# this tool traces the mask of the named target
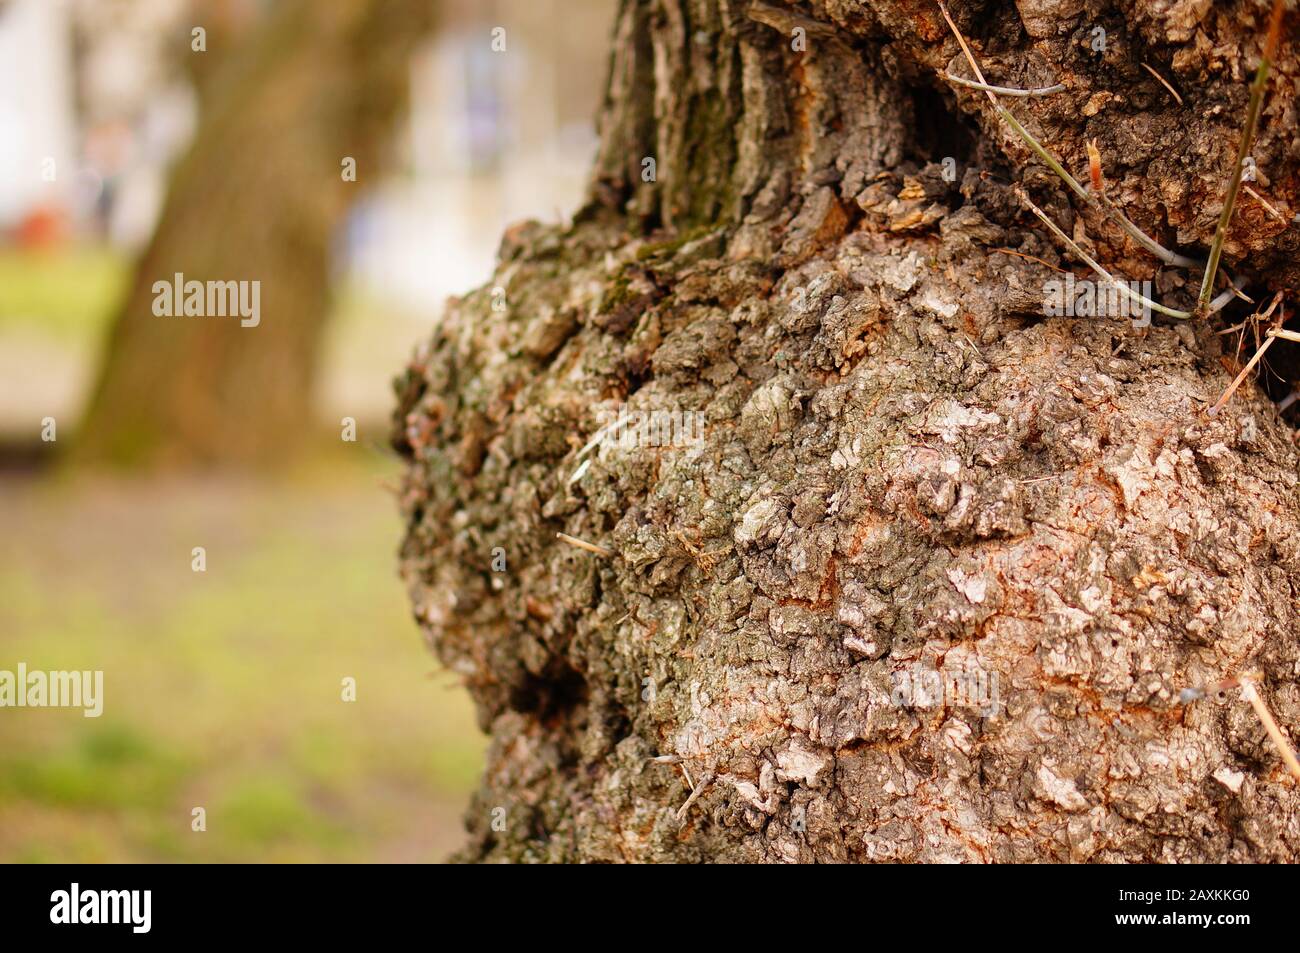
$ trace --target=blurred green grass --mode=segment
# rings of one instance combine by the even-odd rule
[[[27,326],[74,346],[96,346],[131,277],[130,261],[120,252],[103,245],[85,245],[49,250],[0,247],[0,331]]]
[[[396,466],[359,442],[315,465],[268,482],[222,478],[133,480],[113,477],[0,480],[0,519],[10,544],[0,551],[0,668],[104,670],[104,715],[94,719],[68,709],[0,709],[0,861],[346,861],[439,859],[460,843],[459,817],[480,770],[483,746],[465,693],[428,653],[410,616],[393,555],[401,533],[392,498],[379,485]],[[207,572],[191,571],[191,548],[206,547]],[[206,832],[191,831],[192,808],[206,808]],[[340,698],[344,677],[356,678],[356,702]]]
[[[425,324],[344,283],[333,317],[321,398],[324,420],[349,412],[362,422],[357,444],[340,444],[332,427],[315,458],[294,472],[264,482],[234,477],[147,479],[114,476],[0,477],[0,668],[104,670],[105,713],[96,720],[61,709],[0,709],[0,861],[343,861],[440,859],[461,843],[460,816],[481,768],[483,745],[466,695],[423,646],[395,568],[400,529],[394,502],[380,484],[393,481],[397,465],[374,450],[385,438],[377,424],[392,402],[386,383]],[[9,353],[10,368],[37,371],[29,385],[0,393],[0,419],[26,431],[53,407],[75,417],[132,267],[125,255],[103,247],[85,246],[49,251],[0,249],[0,351]],[[207,572],[191,572],[191,548],[207,548]],[[341,700],[342,678],[356,678],[357,701]],[[206,809],[206,832],[191,831],[193,808]]]

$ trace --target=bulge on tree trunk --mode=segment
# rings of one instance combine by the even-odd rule
[[[1300,725],[1295,573],[1300,567],[1299,461],[1291,429],[1262,388],[1248,387],[1214,420],[1201,413],[1233,377],[1232,338],[1217,333],[1249,307],[1190,322],[1045,315],[1045,283],[1088,276],[1015,197],[1018,185],[1096,259],[1172,300],[1196,304],[1196,280],[1166,267],[1065,188],[975,90],[942,79],[966,62],[937,5],[823,0],[797,8],[708,0],[623,0],[618,17],[590,201],[569,227],[518,225],[503,240],[498,271],[483,289],[455,302],[399,380],[393,443],[405,457],[402,564],[416,615],[439,657],[462,676],[492,741],[482,785],[470,808],[464,861],[1295,861],[1300,853],[1300,797],[1249,700],[1234,690],[1185,693],[1251,671],[1283,729]],[[1106,191],[1145,232],[1203,257],[1212,237],[1267,8],[1243,0],[1191,10],[1122,0],[1095,23],[1082,3],[950,4],[992,85],[1066,88],[1005,107],[1070,169],[1083,173],[1090,138],[1106,158]],[[1296,236],[1250,201],[1237,213],[1225,256],[1254,292],[1296,286]],[[1253,155],[1281,204],[1297,183],[1293,87],[1271,86]],[[599,431],[620,410],[701,415],[698,442],[624,446]],[[540,315],[565,315],[545,352],[518,347]],[[1283,48],[1276,72],[1295,76],[1295,49]],[[491,287],[505,287],[510,308],[492,309]]]

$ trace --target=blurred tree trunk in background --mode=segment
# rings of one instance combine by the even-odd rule
[[[433,0],[285,0],[272,6],[259,26],[241,33],[237,49],[214,49],[228,34],[219,30],[208,36],[208,51],[187,54],[217,60],[211,71],[195,71],[201,90],[201,113],[194,145],[174,170],[162,216],[112,330],[98,382],[74,452],[79,460],[128,464],[265,464],[288,458],[306,434],[321,335],[329,308],[331,245],[347,210],[361,189],[377,180],[407,95],[410,55],[431,26]],[[238,317],[161,317],[153,314],[154,281],[172,281],[176,272],[194,281],[260,281],[260,325],[242,328]],[[341,161],[355,158],[358,182],[343,181]]]
[[[1152,260],[1068,192],[1000,122],[982,93],[945,83],[939,71],[969,74],[934,2],[818,0],[792,8],[743,0],[622,0],[591,203],[569,228],[524,223],[508,231],[488,286],[452,305],[401,381],[395,444],[406,457],[404,567],[416,615],[441,659],[463,676],[493,741],[462,859],[577,861],[1294,861],[1300,858],[1300,797],[1249,704],[1233,693],[1180,705],[1180,690],[1254,670],[1281,724],[1300,731],[1300,513],[1294,433],[1260,387],[1248,387],[1213,421],[1199,413],[1233,378],[1222,318],[1133,328],[1126,320],[1044,318],[1044,285],[1075,265],[1017,201],[1010,184],[1022,180],[1062,225],[1128,278],[1154,277]],[[1098,142],[1110,191],[1149,232],[1203,253],[1213,231],[1264,29],[1261,4],[1109,3],[1099,23],[1078,0],[952,1],[992,83],[1029,87],[1065,83],[1059,95],[1002,101],[1080,176],[1088,138]],[[1297,283],[1296,232],[1243,201],[1227,257],[1257,297]],[[1260,193],[1285,207],[1300,181],[1294,113],[1295,46],[1284,47],[1253,156],[1272,182]],[[581,450],[622,405],[663,415],[656,424]],[[1181,308],[1193,303],[1198,276],[1164,271],[1158,294]],[[659,424],[703,414],[700,431]],[[558,531],[596,545],[594,553],[563,542]],[[1141,64],[1181,89],[1182,105]]]

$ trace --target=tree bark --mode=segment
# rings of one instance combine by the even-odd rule
[[[1296,570],[1300,568],[1300,461],[1291,427],[1261,387],[1248,386],[1213,420],[1202,413],[1234,376],[1233,337],[1215,333],[1244,314],[1134,328],[1127,320],[1043,317],[1043,286],[1078,266],[1016,201],[1016,182],[1101,261],[1129,278],[1150,278],[1167,304],[1193,305],[1200,275],[1163,268],[1068,192],[996,117],[983,93],[949,84],[936,71],[970,74],[934,3],[824,0],[794,8],[725,0],[623,0],[590,202],[569,229],[523,223],[507,232],[491,285],[454,302],[400,380],[394,444],[405,457],[403,567],[416,615],[437,655],[463,678],[493,739],[461,859],[531,861],[1294,861],[1300,854],[1300,797],[1249,704],[1219,682],[1249,672],[1284,728],[1300,727]],[[1256,3],[953,2],[991,83],[1067,87],[1055,96],[1005,102],[1082,179],[1087,139],[1098,140],[1110,194],[1147,232],[1202,256],[1212,236],[1267,12]],[[1253,187],[1289,216],[1297,185],[1296,50],[1283,46],[1253,154],[1269,183]],[[1295,232],[1243,197],[1226,260],[1257,301],[1296,284]],[[701,441],[590,439],[620,407],[705,416]],[[1095,25],[1106,29],[1106,51],[1091,49]],[[558,531],[598,547],[594,553],[557,538]],[[1143,63],[1180,91],[1181,106]]]
[[[113,327],[100,377],[76,445],[79,459],[131,464],[206,464],[261,465],[287,459],[309,433],[318,350],[329,305],[331,243],[358,189],[378,174],[405,99],[410,52],[430,25],[429,0],[349,0],[331,4],[293,0],[278,5],[238,54],[219,49],[190,55],[218,57],[222,63],[204,78],[200,125],[189,153],[175,171],[162,217]],[[239,317],[183,316],[157,316],[153,310],[155,281],[171,282],[177,273],[196,281],[261,281],[260,323],[242,327]],[[344,181],[341,164],[346,156],[356,160],[357,181]]]

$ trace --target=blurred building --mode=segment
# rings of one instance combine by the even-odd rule
[[[149,237],[163,197],[166,169],[192,133],[195,108],[189,86],[169,48],[182,29],[186,0],[12,0],[0,7],[0,144],[0,230],[23,240],[42,244],[62,238],[100,234],[125,248],[136,249]]]
[[[562,222],[582,199],[596,145],[594,121],[603,93],[616,0],[429,0],[439,8],[438,30],[410,65],[410,114],[398,144],[403,161],[380,182],[359,171],[360,200],[337,243],[340,284],[367,302],[365,314],[335,323],[322,377],[321,413],[384,416],[390,407],[388,381],[447,299],[488,281],[503,229],[524,218]],[[225,56],[240,56],[241,33],[278,0],[0,0],[0,254],[31,248],[106,247],[120,268],[147,243],[165,199],[169,170],[188,145],[198,119],[199,87]],[[0,375],[22,376],[23,386],[0,398],[0,431],[23,430],[48,413],[76,417],[93,374],[98,342],[115,302],[98,302],[77,339],[51,337],[26,292],[0,297]],[[207,52],[191,51],[191,29],[207,29]]]
[[[370,196],[343,246],[362,277],[421,307],[484,280],[503,226],[524,217],[558,220],[580,200],[596,142],[593,122],[603,88],[615,0],[431,0],[440,4],[440,31],[412,65],[407,174],[393,178]],[[210,0],[192,5],[186,0],[12,0],[0,5],[0,230],[13,236],[33,221],[55,219],[79,237],[99,235],[130,251],[147,241],[163,200],[168,169],[192,134],[197,112],[186,58],[189,51],[190,28],[258,7],[254,0]]]
[[[0,7],[0,231],[12,231],[41,214],[52,214],[65,206],[76,147],[75,117],[67,4],[37,0],[15,0]]]
[[[594,121],[604,88],[615,0],[448,0],[442,4],[438,34],[412,66],[412,106],[410,124],[410,175],[389,184],[363,212],[364,241],[355,248],[358,274],[413,304],[438,306],[450,294],[462,292],[487,280],[504,226],[527,217],[560,222],[581,201],[596,144]]]

